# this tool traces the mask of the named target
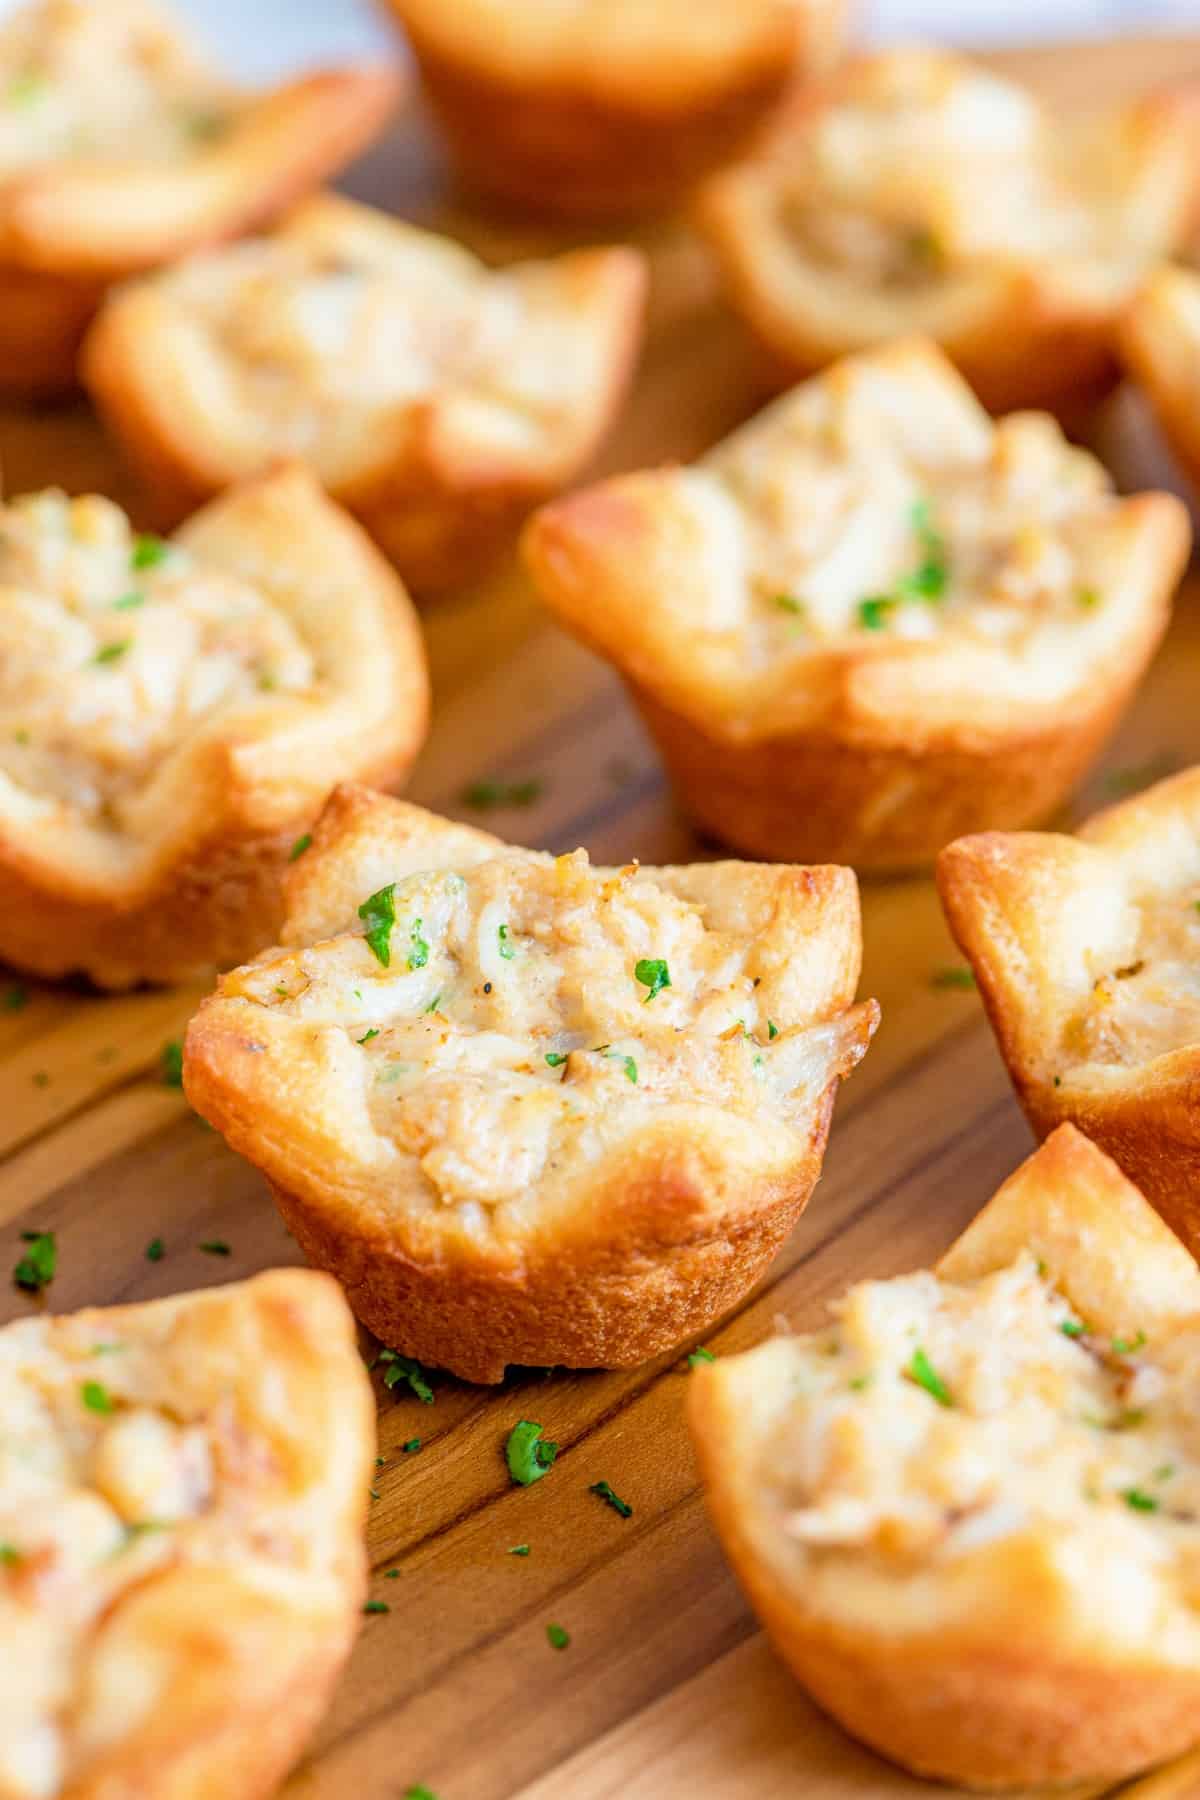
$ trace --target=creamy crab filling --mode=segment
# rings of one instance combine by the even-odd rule
[[[1200,1042],[1200,883],[1171,893],[1144,899],[1138,906],[1130,948],[1117,959],[1107,955],[1097,967],[1086,999],[1070,1018],[1063,1033],[1063,1049],[1070,1062],[1124,1068],[1141,1065],[1161,1054]]]
[[[371,1121],[419,1170],[434,1201],[494,1206],[603,1153],[674,1103],[707,1107],[757,1124],[762,1146],[792,1153],[836,1061],[839,1025],[803,1028],[785,1013],[784,978],[768,934],[751,937],[712,927],[701,908],[630,868],[594,870],[581,850],[558,858],[505,851],[465,872],[418,873],[363,898],[361,932],[272,957],[233,977],[233,991],[313,1026],[336,1026],[360,1049]]]
[[[224,133],[236,117],[239,104],[231,88],[206,68],[185,43],[175,26],[148,0],[38,0],[19,9],[0,29],[0,170],[14,173],[53,161],[179,162]]]
[[[26,794],[120,828],[142,787],[171,750],[221,708],[265,693],[309,693],[318,679],[313,656],[284,612],[240,575],[209,565],[168,541],[133,532],[122,510],[96,495],[73,499],[52,491],[14,501],[0,512],[0,775]]]
[[[1043,1266],[1023,1252],[1012,1265],[966,1286],[927,1273],[856,1285],[836,1308],[830,1328],[800,1341],[787,1405],[762,1449],[758,1471],[774,1531],[812,1556],[851,1550],[895,1571],[945,1563],[1014,1537],[1037,1533],[1064,1567],[1087,1579],[1076,1546],[1102,1542],[1174,1585],[1191,1607],[1200,1607],[1200,1330],[1177,1330],[1163,1339],[1136,1327],[1114,1337],[1081,1316]]]
[[[17,1800],[57,1794],[69,1776],[73,1759],[72,1716],[81,1663],[93,1635],[122,1599],[150,1576],[192,1553],[207,1555],[204,1534],[216,1507],[220,1426],[213,1418],[183,1416],[167,1395],[162,1370],[164,1348],[78,1321],[23,1321],[0,1334],[0,1669],[0,1790]]]
[[[567,416],[572,390],[561,365],[572,347],[560,338],[572,321],[551,263],[493,272],[455,244],[393,222],[386,238],[350,231],[307,243],[297,234],[255,241],[191,260],[163,280],[172,303],[217,356],[241,412],[279,447],[308,452],[333,467],[353,447],[364,420],[410,406],[437,392],[453,391],[478,437],[523,442],[536,425]]]
[[[830,396],[772,431],[736,437],[702,464],[735,505],[741,541],[740,569],[753,602],[744,624],[750,662],[764,666],[852,633],[874,642],[946,639],[1018,651],[1038,632],[1071,633],[1103,606],[1111,576],[1104,543],[1118,506],[1101,466],[1087,454],[1068,445],[1053,419],[1018,413],[979,430],[973,445],[937,462],[900,441],[885,413]]]

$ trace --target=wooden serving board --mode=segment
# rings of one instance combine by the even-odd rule
[[[369,1524],[373,1595],[391,1610],[370,1618],[312,1751],[285,1788],[293,1800],[391,1800],[421,1782],[442,1800],[694,1800],[694,1795],[815,1800],[914,1800],[938,1793],[857,1748],[817,1712],[774,1659],[727,1568],[705,1516],[683,1420],[687,1361],[673,1354],[632,1373],[517,1375],[495,1392],[438,1379],[435,1405],[381,1393],[379,1468]],[[298,1260],[262,1184],[159,1078],[160,1047],[179,1035],[197,996],[189,990],[103,1000],[29,983],[25,1005],[0,981],[0,1251],[16,1262],[21,1229],[54,1229],[60,1244],[53,1308],[147,1299]],[[928,880],[866,886],[864,993],[879,996],[885,1022],[839,1105],[824,1177],[805,1217],[755,1297],[704,1340],[721,1355],[761,1341],[778,1315],[805,1327],[849,1281],[931,1262],[1031,1146],[975,994],[937,985],[937,971],[957,963]],[[611,673],[549,625],[512,569],[425,614],[436,696],[433,732],[409,792],[425,805],[478,820],[461,801],[469,781],[540,779],[533,805],[487,814],[486,823],[514,839],[563,851],[583,842],[599,860],[683,860],[706,853],[675,814],[655,759]],[[720,311],[707,259],[679,226],[649,239],[656,277],[650,341],[635,396],[603,461],[606,470],[695,454],[755,408],[753,361],[735,325]],[[1078,799],[1073,817],[1200,755],[1200,579],[1181,592],[1173,631],[1118,742]],[[1065,105],[1096,102],[1200,70],[1200,38],[1010,55],[997,60]],[[148,517],[88,415],[74,411],[0,418],[0,455],[9,492],[49,483],[106,489]],[[408,216],[449,218],[429,142],[414,123],[374,154],[349,185]],[[510,1485],[501,1448],[521,1416],[538,1419],[562,1448],[551,1478],[527,1490]],[[1148,479],[1145,420],[1119,400],[1101,423],[1105,446],[1126,482]],[[1124,1789],[1124,1800],[1196,1800],[1200,1759]],[[455,227],[494,257],[536,247],[546,240],[454,215]],[[626,1521],[587,1492],[601,1478],[634,1506]],[[4,1284],[0,1321],[24,1315],[32,1303]],[[549,1647],[548,1622],[570,1631],[569,1649]],[[233,1247],[228,1259],[199,1251],[214,1238]],[[158,1263],[143,1254],[155,1236],[167,1247]]]

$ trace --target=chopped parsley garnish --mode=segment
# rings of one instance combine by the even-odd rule
[[[1082,610],[1094,610],[1100,605],[1100,596],[1096,588],[1085,586],[1079,588],[1076,593],[1076,602]]]
[[[415,1784],[405,1790],[402,1800],[439,1800],[433,1791],[423,1784]]]
[[[562,1053],[550,1052],[545,1054],[545,1062],[551,1068],[556,1068],[561,1066],[568,1061],[568,1053]]]
[[[15,1546],[7,1542],[0,1542],[0,1565],[13,1566],[21,1560],[21,1553]]]
[[[369,1028],[365,1034],[355,1041],[360,1045],[367,1043],[379,1035],[379,1028]]]
[[[1173,772],[1178,766],[1177,758],[1169,752],[1159,752],[1144,763],[1110,771],[1105,777],[1104,788],[1106,793],[1113,796],[1128,795],[1137,792]]]
[[[22,107],[36,104],[45,98],[49,88],[49,84],[44,76],[35,70],[27,70],[18,73],[11,78],[7,88],[7,99],[9,104]]]
[[[231,1255],[231,1246],[223,1240],[208,1240],[197,1245],[200,1251],[207,1254],[220,1257],[227,1257]]]
[[[385,1572],[384,1579],[394,1580],[399,1579],[400,1571],[397,1567]]]
[[[1135,1486],[1122,1490],[1121,1496],[1129,1507],[1136,1511],[1147,1512],[1156,1512],[1159,1508],[1160,1502],[1156,1497],[1147,1494]]]
[[[703,1346],[697,1346],[688,1356],[688,1363],[691,1368],[696,1368],[702,1364],[715,1362],[717,1356],[712,1351]]]
[[[632,1517],[633,1507],[618,1496],[607,1481],[602,1480],[589,1485],[589,1492],[595,1495],[614,1510],[623,1518]]]
[[[135,538],[130,560],[131,568],[138,571],[159,566],[170,554],[170,545],[160,537],[144,532]]]
[[[465,805],[476,810],[485,811],[507,807],[528,807],[535,803],[543,791],[543,782],[537,778],[528,778],[508,783],[484,779],[471,783],[463,790],[462,800]]]
[[[638,1071],[636,1061],[632,1055],[624,1055],[621,1059],[624,1073],[629,1081],[635,1085],[638,1081]]]
[[[407,963],[409,971],[417,971],[428,964],[429,954],[429,945],[422,935],[422,919],[415,918],[410,929],[410,945]]]
[[[1175,1465],[1169,1464],[1164,1464],[1154,1470],[1153,1475],[1153,1479],[1157,1482],[1162,1482],[1171,1479],[1176,1472]]]
[[[288,858],[289,862],[295,862],[310,848],[312,841],[312,834],[306,832],[296,839],[291,848]]]
[[[110,642],[100,647],[95,653],[92,660],[95,665],[106,665],[114,663],[123,657],[130,649],[133,642],[132,638]]]
[[[1145,1331],[1139,1330],[1131,1341],[1121,1337],[1113,1337],[1111,1344],[1112,1352],[1117,1355],[1129,1355],[1144,1347],[1147,1341]]]
[[[955,965],[936,969],[931,978],[931,985],[938,989],[959,989],[964,990],[973,989],[976,984],[974,974],[970,967]]]
[[[90,1380],[82,1384],[79,1395],[85,1407],[94,1412],[101,1414],[111,1414],[114,1409],[114,1402],[107,1388],[101,1382]]]
[[[635,966],[635,980],[648,988],[642,1004],[648,1004],[658,993],[672,985],[667,962],[661,959],[640,959]]]
[[[391,1390],[402,1384],[407,1384],[415,1396],[424,1404],[433,1404],[435,1397],[422,1365],[415,1360],[389,1349],[383,1349],[379,1355],[378,1361],[385,1365],[384,1382],[386,1389]]]
[[[924,1389],[939,1404],[948,1408],[954,1404],[950,1391],[933,1366],[923,1348],[918,1347],[904,1373],[912,1381]]]
[[[498,928],[498,948],[500,957],[505,960],[512,960],[515,955],[515,949],[509,938],[509,932],[507,924],[501,923]]]
[[[779,1029],[773,1020],[768,1020],[768,1040],[773,1041],[779,1034]]]
[[[875,595],[863,599],[858,606],[858,623],[863,629],[875,631],[884,629],[889,618],[897,603],[893,597],[882,595]]]
[[[39,1070],[34,1073],[32,1077],[32,1081],[35,1086],[39,1088],[45,1088],[49,1086],[51,1078],[47,1071]]]
[[[442,997],[440,990],[439,993],[435,994],[424,1010],[426,1015],[436,1012],[439,1008]]]
[[[54,1279],[58,1259],[55,1232],[22,1231],[21,1237],[27,1248],[14,1267],[12,1278],[16,1286],[29,1293],[38,1293]]]
[[[391,933],[395,923],[395,883],[390,883],[369,897],[358,909],[358,915],[366,925],[365,941],[380,964],[385,967],[391,966]]]
[[[165,1245],[162,1237],[156,1237],[147,1244],[144,1254],[146,1259],[152,1262],[161,1261],[165,1254]]]
[[[545,1476],[553,1465],[558,1452],[558,1444],[543,1439],[541,1423],[521,1419],[510,1433],[505,1446],[506,1461],[512,1480],[519,1485],[531,1485]]]
[[[170,1087],[183,1088],[183,1046],[181,1040],[169,1040],[162,1047],[160,1054],[160,1074],[163,1084]]]
[[[401,1447],[402,1453],[407,1454],[412,1454],[418,1452],[422,1446],[422,1439],[415,1437],[404,1442]]]
[[[568,1631],[558,1623],[549,1623],[546,1628],[546,1635],[549,1643],[555,1650],[565,1650],[569,1645],[571,1640]]]
[[[363,1607],[363,1613],[369,1615],[385,1614],[391,1611],[388,1603],[378,1600],[368,1600]]]
[[[805,610],[804,602],[789,593],[780,592],[774,596],[774,605],[780,610],[792,615],[802,615]]]
[[[29,992],[23,985],[15,984],[5,990],[0,1000],[0,1010],[7,1012],[15,1012],[23,1010],[29,1002]]]
[[[509,1556],[528,1557],[530,1553],[530,1546],[528,1543],[510,1547],[507,1552]]]
[[[1086,1334],[1087,1329],[1084,1323],[1072,1318],[1066,1318],[1060,1322],[1059,1329],[1062,1334],[1073,1339],[1081,1337]]]
[[[848,1388],[852,1391],[858,1392],[865,1391],[872,1383],[873,1376],[868,1372],[851,1379],[848,1384]]]

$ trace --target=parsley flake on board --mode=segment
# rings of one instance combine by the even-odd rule
[[[171,546],[163,539],[155,534],[143,533],[135,538],[130,559],[130,567],[136,571],[157,567],[167,559],[171,552]]]
[[[938,1404],[948,1408],[954,1404],[950,1391],[943,1380],[937,1373],[923,1348],[918,1347],[904,1372],[908,1379],[924,1389]]]
[[[132,590],[121,596],[112,603],[113,610],[126,611],[136,610],[145,604],[145,595],[138,591]]]
[[[636,963],[634,972],[636,981],[648,988],[642,1004],[648,1004],[658,993],[672,985],[669,969],[665,959],[641,959]]]
[[[555,1461],[559,1446],[542,1438],[543,1427],[540,1423],[522,1419],[511,1431],[505,1445],[506,1462],[513,1482],[519,1485],[531,1485],[545,1476]]]
[[[15,984],[6,989],[0,999],[0,1009],[6,1012],[15,1012],[23,1010],[29,1003],[29,992],[22,984]]]
[[[589,1485],[588,1491],[603,1501],[623,1518],[632,1517],[633,1507],[618,1496],[607,1481],[602,1480]]]
[[[100,1414],[111,1414],[114,1410],[114,1402],[107,1388],[100,1381],[90,1380],[82,1384],[80,1394],[82,1402],[87,1409]]]
[[[533,777],[508,783],[484,779],[473,782],[464,789],[461,797],[463,804],[475,810],[484,811],[508,807],[527,807],[533,805],[543,792],[543,782],[538,778]]]
[[[401,1446],[402,1453],[407,1454],[412,1454],[418,1452],[422,1447],[422,1440],[418,1437],[414,1437],[404,1442]]]
[[[530,1545],[526,1543],[510,1547],[507,1552],[508,1555],[524,1558],[529,1556],[530,1552]]]
[[[27,1248],[14,1267],[12,1277],[14,1285],[29,1293],[39,1293],[54,1279],[57,1262],[57,1250],[55,1232],[22,1231],[21,1237]]]
[[[358,909],[358,915],[366,925],[365,941],[378,962],[385,967],[391,966],[391,933],[395,923],[395,883],[390,883],[373,894]]]
[[[201,1252],[218,1257],[229,1257],[232,1253],[231,1246],[223,1240],[210,1240],[199,1243],[198,1247]]]
[[[146,1259],[153,1262],[161,1261],[165,1254],[165,1245],[162,1237],[156,1237],[147,1244],[144,1254]]]
[[[288,858],[289,862],[295,862],[311,847],[312,839],[312,834],[306,832],[296,839],[290,850]]]
[[[363,1607],[363,1612],[368,1615],[385,1614],[391,1611],[388,1603],[377,1600],[368,1600]]]
[[[162,1047],[160,1054],[160,1076],[164,1085],[181,1089],[183,1084],[183,1043],[179,1040],[169,1040]]]
[[[438,1800],[437,1796],[433,1791],[423,1784],[417,1784],[409,1787],[405,1790],[402,1800]]]
[[[549,1643],[555,1650],[565,1650],[571,1642],[570,1635],[564,1627],[556,1623],[551,1623],[546,1626],[546,1635]]]
[[[954,989],[969,990],[975,988],[976,983],[973,971],[965,965],[954,965],[936,969],[931,978],[931,985],[938,989]]]
[[[378,1361],[384,1365],[384,1384],[389,1391],[406,1383],[417,1398],[424,1404],[433,1405],[435,1397],[421,1364],[413,1359],[386,1348],[379,1352]]]

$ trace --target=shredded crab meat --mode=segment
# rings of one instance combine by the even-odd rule
[[[831,1329],[801,1341],[792,1397],[763,1454],[762,1475],[775,1525],[784,1536],[813,1556],[854,1549],[897,1567],[951,1560],[998,1540],[1032,1531],[1048,1534],[1065,1559],[1082,1539],[1178,1577],[1191,1606],[1200,1606],[1200,1411],[1196,1403],[1200,1331],[1178,1332],[1160,1342],[1135,1329],[1115,1339],[1095,1332],[1031,1255],[1024,1253],[1011,1265],[972,1284],[954,1284],[929,1273],[859,1284],[839,1303]]]
[[[1133,1067],[1172,1050],[1200,1042],[1200,884],[1182,890],[1148,896],[1132,906],[1129,945],[1118,958],[1097,959],[1090,990],[1082,1006],[1068,1020],[1063,1033],[1063,1054],[1070,1063]]]
[[[268,957],[233,977],[234,991],[320,1030],[337,1030],[359,1049],[373,1127],[419,1170],[418,1188],[428,1204],[491,1207],[550,1189],[581,1163],[598,1157],[672,1104],[700,1105],[755,1122],[764,1140],[795,1148],[795,1134],[808,1134],[811,1103],[835,1075],[857,1058],[842,1020],[799,1030],[788,1016],[788,978],[765,933],[752,937],[711,927],[702,908],[632,867],[617,871],[592,869],[583,850],[558,859],[522,851],[501,851],[463,873],[440,870],[413,875],[388,889],[392,922],[385,932],[386,966],[360,931]]]
[[[136,536],[122,510],[96,495],[73,500],[48,492],[17,500],[0,512],[0,777],[39,799],[121,826],[126,808],[168,752],[205,719],[230,703],[276,692],[308,693],[317,679],[312,655],[282,611],[240,575],[206,565],[179,547]]]
[[[36,0],[19,8],[0,28],[0,170],[13,174],[53,161],[167,162],[184,160],[220,135],[235,117],[239,103],[233,90],[194,53],[177,27],[152,0]]]

